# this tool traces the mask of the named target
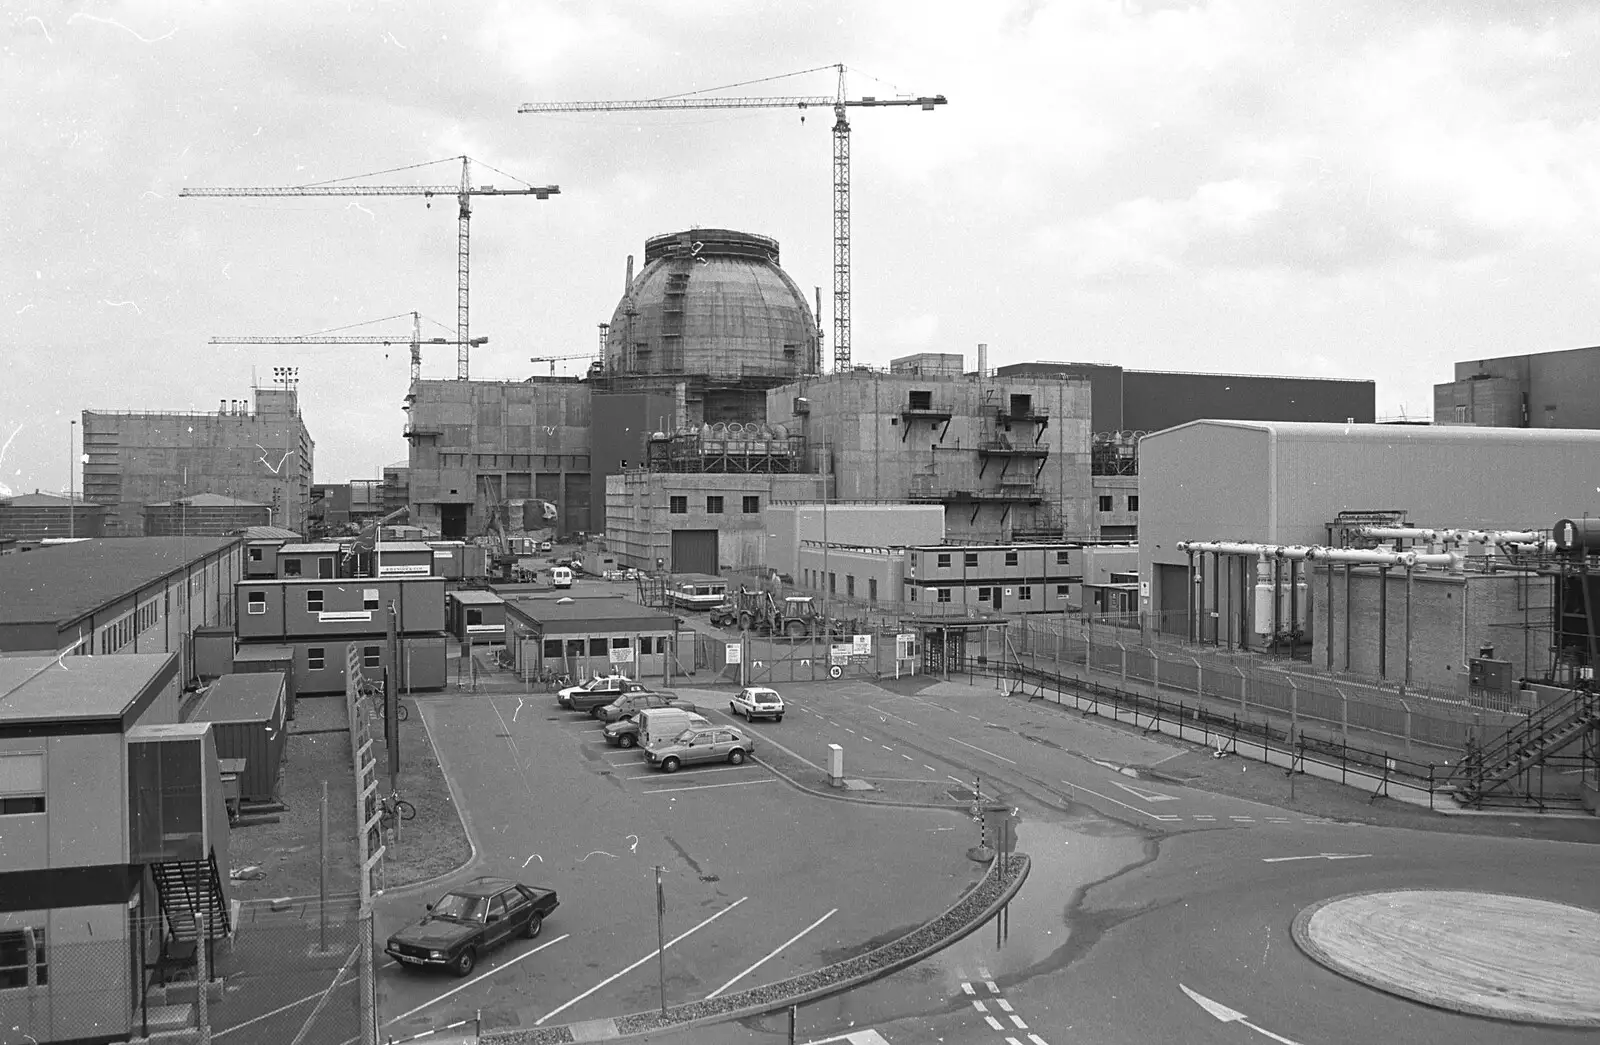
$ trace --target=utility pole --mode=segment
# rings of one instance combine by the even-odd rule
[[[661,1015],[665,1018],[666,1012],[664,966],[664,913],[665,907],[662,875],[664,870],[663,866],[657,864],[654,868],[656,880],[658,935],[658,981]]]
[[[76,443],[75,436],[75,429],[77,422],[75,419],[70,421],[69,428],[69,538],[75,537],[75,474],[74,459]]]

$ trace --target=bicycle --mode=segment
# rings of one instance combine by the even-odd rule
[[[399,821],[412,821],[416,815],[416,807],[401,797],[397,790],[380,799],[378,824],[370,829],[368,836],[368,852],[375,852],[383,842],[384,835],[388,829]]]
[[[358,685],[359,696],[372,702],[374,712],[380,719],[385,716],[387,703],[384,688],[379,684],[373,681],[363,679]],[[397,703],[396,716],[398,721],[406,721],[409,717],[409,711],[404,703]]]

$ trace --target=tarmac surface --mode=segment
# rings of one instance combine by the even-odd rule
[[[1469,891],[1397,890],[1356,894],[1324,901],[1302,911],[1292,927],[1297,945],[1314,960],[1358,982],[1432,1006],[1492,1018],[1521,1022],[1600,1027],[1600,912],[1516,895]]]

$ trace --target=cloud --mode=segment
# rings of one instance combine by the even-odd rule
[[[931,344],[938,333],[940,322],[937,314],[924,314],[911,317],[904,317],[894,321],[890,329],[887,340],[893,345],[908,347],[924,347]]]

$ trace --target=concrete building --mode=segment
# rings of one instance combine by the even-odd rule
[[[381,491],[383,515],[387,516],[402,508],[406,508],[409,503],[409,460],[386,465],[383,469]]]
[[[245,400],[224,401],[216,413],[83,411],[84,493],[87,499],[107,508],[106,536],[143,536],[145,505],[201,493],[214,493],[269,505],[272,509],[271,523],[306,532],[312,478],[314,443],[301,416],[294,388],[254,388],[254,406]]]
[[[253,527],[271,525],[272,509],[269,505],[215,494],[198,494],[172,501],[151,503],[144,506],[145,536],[219,536],[232,535]]]
[[[874,504],[798,502],[775,502],[766,509],[769,531],[766,565],[798,582],[802,575],[801,548],[820,550],[825,539],[830,546],[848,549],[882,549],[943,543],[945,536],[945,509],[939,504]],[[891,584],[887,574],[874,574],[882,580],[883,598],[894,598],[900,587],[898,579]],[[815,570],[822,568],[808,559],[805,568]]]
[[[104,536],[105,508],[76,496],[72,498],[36,492],[0,498],[0,536],[26,542],[55,538],[92,538]]]
[[[1280,628],[1260,618],[1249,590],[1256,583],[1258,563],[1251,555],[1202,555],[1197,584],[1180,540],[1227,541],[1289,545],[1329,544],[1336,529],[1357,519],[1409,520],[1412,524],[1480,529],[1516,529],[1600,510],[1593,474],[1600,432],[1573,430],[1515,431],[1488,428],[1318,424],[1203,420],[1145,436],[1141,444],[1141,480],[1147,496],[1140,529],[1141,609],[1149,626],[1174,635],[1190,635],[1192,612],[1200,641],[1261,649]],[[1482,643],[1505,648],[1504,636],[1475,634],[1458,619],[1440,625],[1439,648],[1457,672]],[[1278,609],[1278,618],[1309,636],[1327,632],[1328,619],[1318,619],[1315,598],[1294,612]],[[1328,577],[1314,573],[1288,583],[1326,590]],[[1365,615],[1355,591],[1349,611],[1352,621]],[[1428,592],[1452,592],[1460,581],[1442,582]],[[1336,631],[1331,643],[1340,664],[1342,641]],[[1352,671],[1367,663],[1351,651]],[[1483,585],[1474,580],[1467,588],[1475,599]],[[1337,577],[1333,600],[1343,599]]]
[[[218,761],[208,724],[177,725],[182,678],[174,653],[59,660],[55,657],[0,657],[0,821],[0,1005],[6,1037],[43,1042],[114,1042],[170,1027],[149,999],[149,973],[165,953],[163,923],[193,925],[195,913],[205,912],[212,939],[229,934],[228,829]],[[169,886],[180,878],[193,884],[188,891]]]
[[[1600,429],[1600,346],[1575,349],[1456,362],[1453,382],[1434,385],[1434,424],[1529,428]]]
[[[776,501],[817,501],[827,495],[827,477],[813,474],[722,475],[632,471],[609,478],[607,546],[622,567],[655,570],[659,561],[669,572],[719,574],[722,570],[759,567],[768,564],[769,531],[765,508]]]
[[[0,558],[0,653],[55,653],[66,649],[81,655],[176,653],[180,680],[186,684],[197,680],[192,654],[192,636],[197,627],[232,623],[232,585],[243,576],[243,539],[238,537],[208,538],[155,537],[87,540]]]

